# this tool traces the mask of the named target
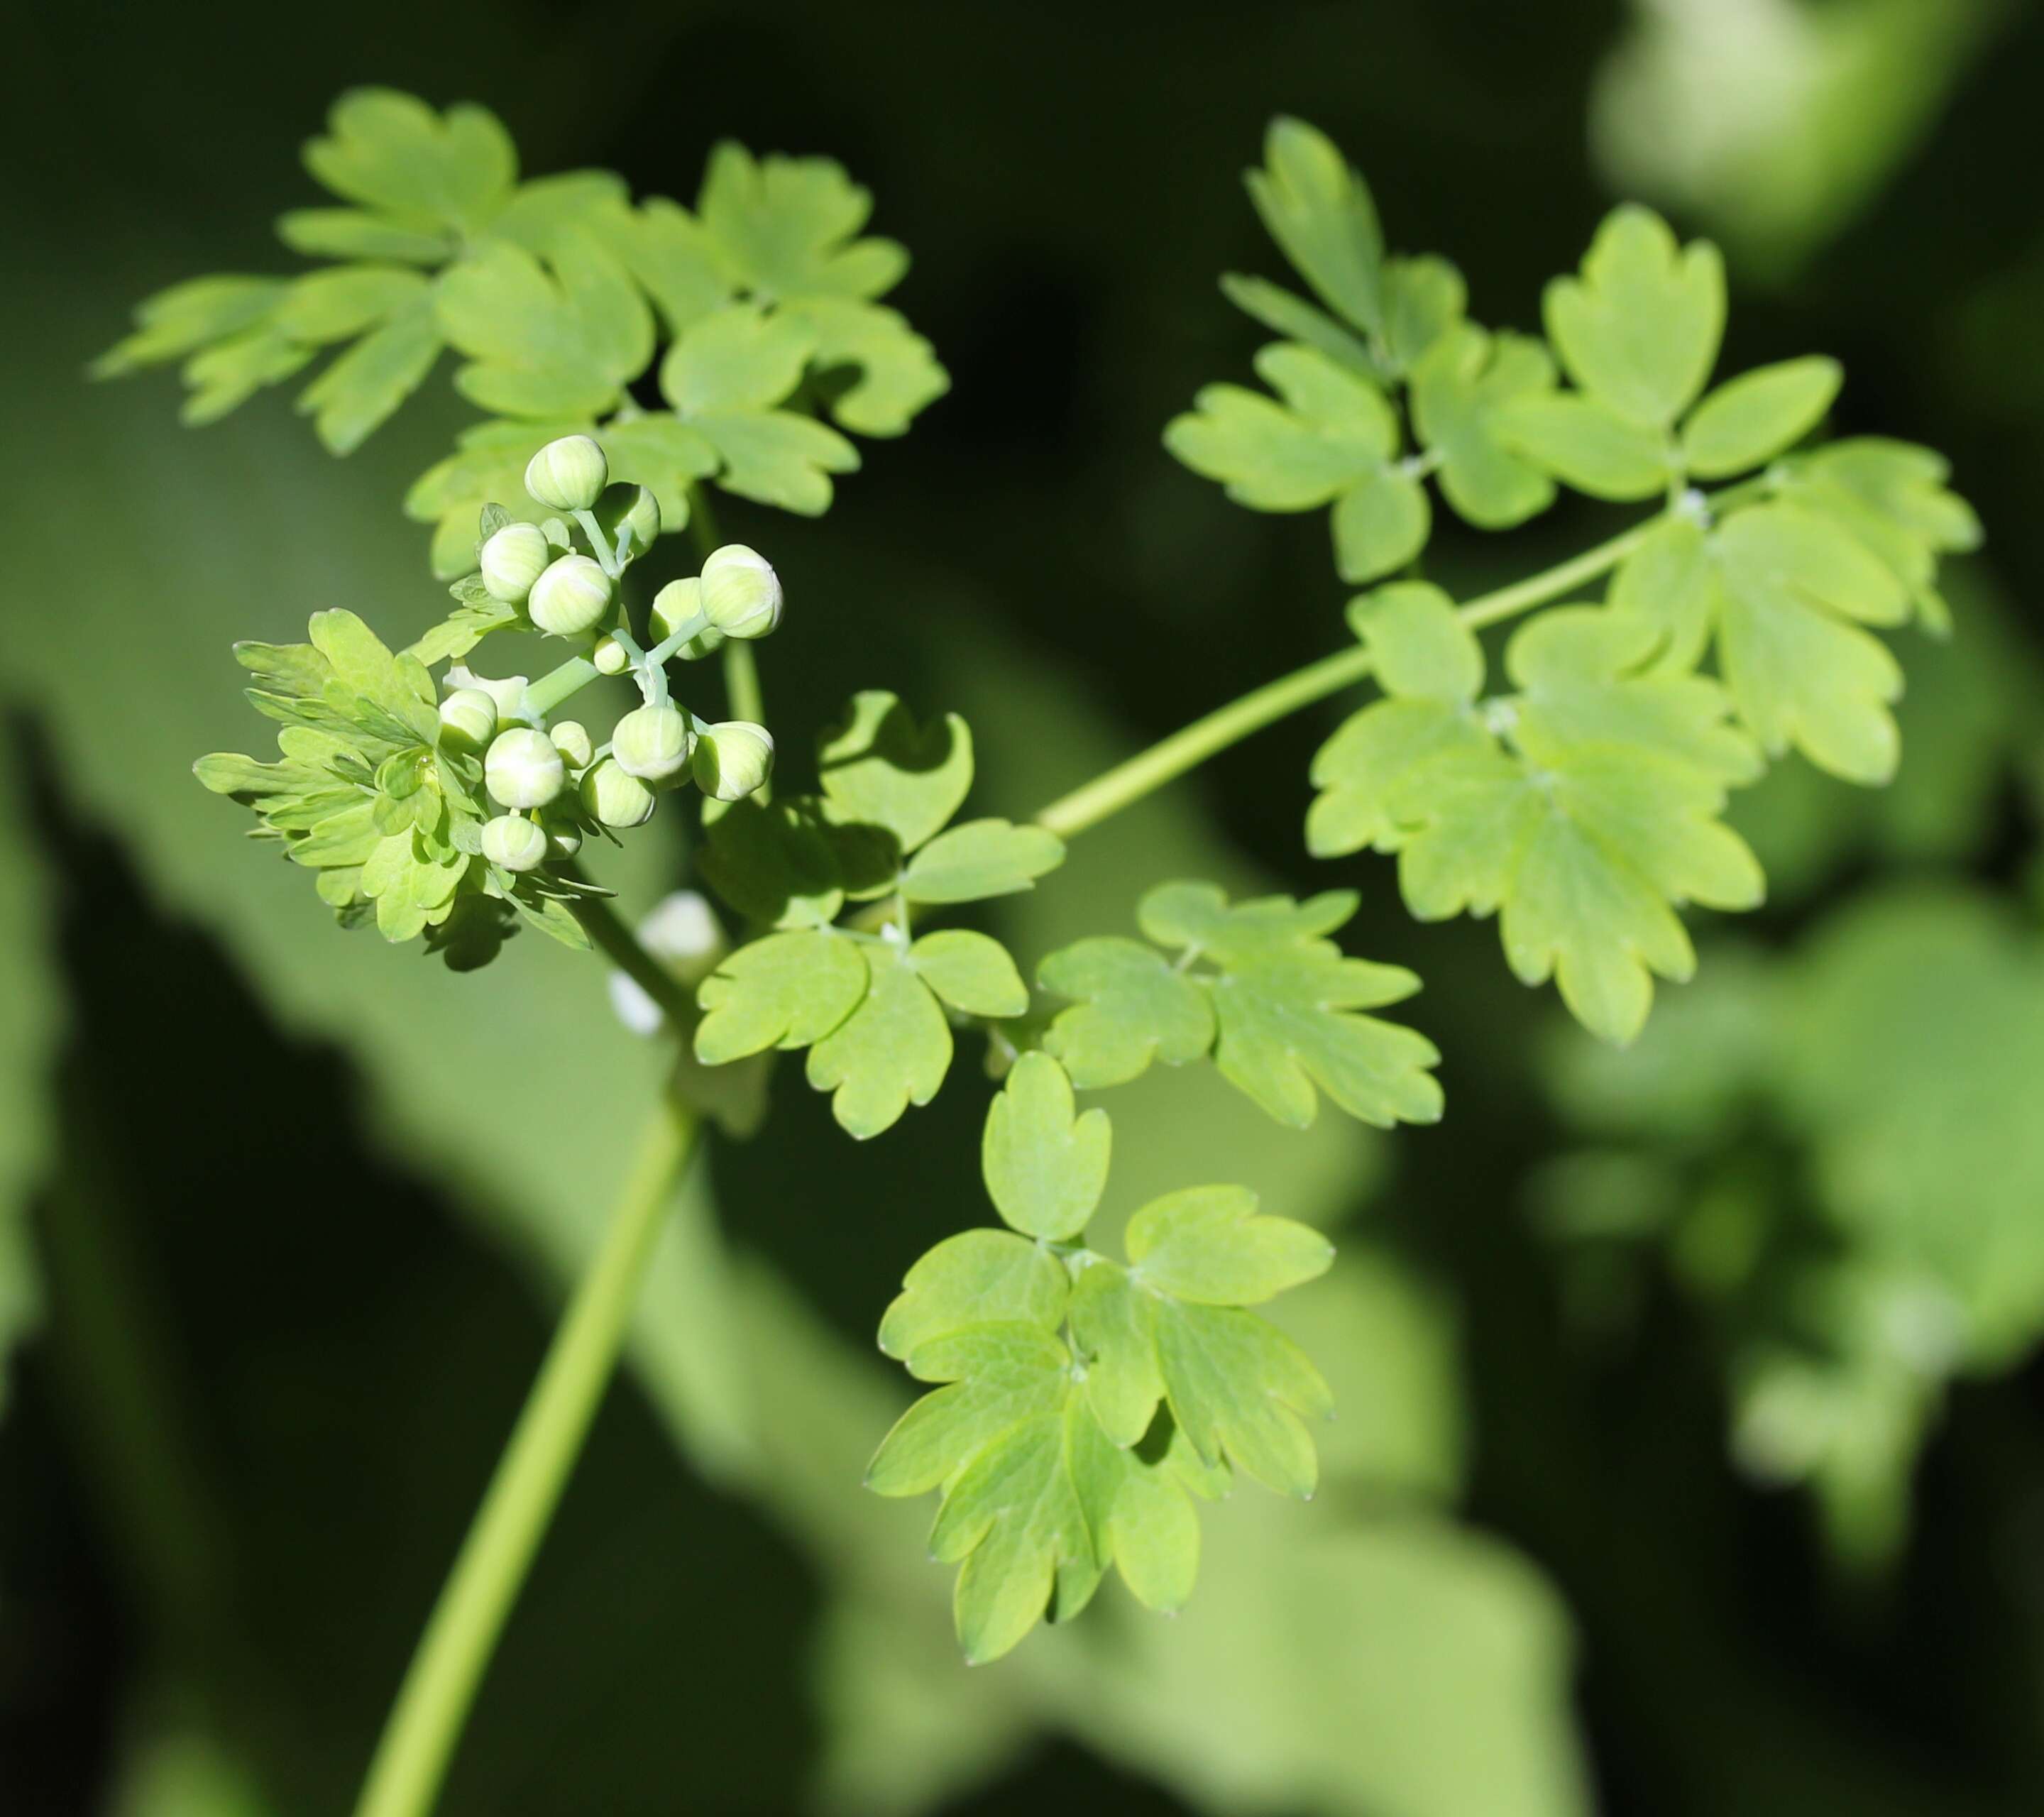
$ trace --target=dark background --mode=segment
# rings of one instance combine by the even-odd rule
[[[175,635],[180,614],[217,650],[237,626],[232,598],[285,620],[413,574],[402,617],[431,609],[422,532],[392,509],[405,482],[446,446],[460,407],[436,394],[343,467],[324,462],[276,398],[193,441],[185,466],[171,385],[87,389],[83,366],[143,294],[194,271],[286,268],[271,219],[313,198],[296,147],[359,81],[486,102],[505,118],[531,171],[600,164],[690,198],[709,145],[828,152],[879,199],[876,223],[916,262],[891,301],[935,342],[954,379],[904,441],[870,444],[820,524],[732,509],[735,531],[780,553],[793,601],[820,602],[767,655],[774,720],[816,724],[849,687],[885,682],[913,701],[978,690],[985,800],[1011,812],[1081,778],[1088,738],[1111,757],[1332,646],[1341,595],[1318,518],[1256,517],[1162,454],[1158,436],[1200,383],[1242,377],[1257,336],[1214,284],[1223,270],[1277,272],[1238,174],[1291,111],[1315,121],[1367,173],[1395,243],[1461,263],[1486,321],[1528,326],[1615,195],[1593,160],[1593,87],[1634,15],[1618,4],[1345,6],[440,6],[47,9],[13,29],[0,132],[8,144],[6,509],[17,583],[0,605],[0,694],[26,844],[40,853],[56,934],[36,988],[60,1007],[31,1199],[42,1334],[21,1353],[0,1429],[0,1810],[40,1815],[106,1809],[138,1737],[167,1728],[206,1736],[261,1800],[185,1809],[337,1811],[545,1339],[548,1308],[476,1203],[494,1185],[394,1141],[365,1081],[375,1046],[274,1005],[277,947],[240,944],[256,862],[194,800],[188,828],[123,799],[182,676],[108,651]],[[1554,1010],[1499,962],[1493,929],[1413,928],[1381,866],[1341,868],[1367,892],[1354,949],[1412,964],[1428,980],[1423,1024],[1449,1054],[1442,1130],[1400,1134],[1371,1238],[1455,1307],[1469,1455],[1461,1515],[1547,1574],[1577,1634],[1573,1706],[1600,1807],[1616,1812],[2018,1812],[2044,1806],[2044,1382],[2033,1364],[1956,1392],[1915,1480],[1916,1523],[1881,1572],[1842,1578],[1804,1499],[1743,1482],[1728,1461],[1719,1335],[1693,1304],[1651,1278],[1635,1342],[1616,1354],[1575,1342],[1549,1252],[1524,1215],[1525,1181],[1566,1140],[1538,1083]],[[824,1600],[813,1550],[680,1458],[636,1387],[612,1396],[482,1699],[445,1808],[452,1812],[775,1811],[797,1807],[821,1746],[809,1638]],[[1735,236],[1729,367],[1824,350],[1845,362],[1839,427],[1904,435],[1952,455],[1991,553],[1970,582],[2017,650],[2036,632],[2044,24],[2011,7],[1892,140],[1862,195],[1743,265]],[[905,1259],[980,1212],[970,1201],[978,1099],[956,1090],[894,1139],[848,1158],[817,1103],[784,1079],[776,1139],[719,1151],[713,1178],[731,1235],[862,1346]],[[1183,805],[1095,874],[1105,928],[1157,874],[1146,855],[1217,850],[1216,862],[1304,893],[1301,778],[1327,720],[1306,716],[1201,773]],[[1127,1811],[1247,1807],[1231,1790],[1136,1777],[1076,1742],[1032,1742],[947,1808],[1013,1811],[1109,1796]],[[2020,900],[2034,843],[2019,714],[1945,869]],[[1429,556],[1450,586],[1539,567],[1606,532],[1596,509],[1567,504],[1511,540],[1486,544],[1451,524]],[[1871,884],[1892,854],[1842,851],[1758,922],[1780,947]],[[202,715],[231,735],[233,677],[209,654]],[[116,610],[89,552],[131,548]],[[277,941],[336,943],[309,901]],[[1370,1794],[1322,1790],[1299,1808],[1370,1811]]]

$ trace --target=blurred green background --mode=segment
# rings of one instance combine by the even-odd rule
[[[902,441],[874,444],[825,520],[732,507],[729,532],[768,550],[787,578],[789,630],[764,653],[776,727],[813,727],[854,686],[971,720],[982,812],[1022,813],[1185,719],[1344,635],[1318,518],[1251,515],[1178,467],[1157,442],[1200,384],[1243,375],[1257,332],[1221,300],[1222,270],[1275,271],[1237,175],[1273,112],[1301,113],[1335,136],[1374,186],[1393,240],[1466,272],[1486,321],[1529,326],[1604,208],[1631,194],[1725,245],[1731,367],[1822,350],[1846,363],[1838,427],[1927,442],[1981,509],[1989,549],[1951,579],[1960,634],[1949,647],[1908,634],[1901,779],[1877,794],[1789,765],[1741,801],[1771,905],[1733,929],[1701,927],[1699,981],[1665,993],[1637,1050],[1598,1053],[1512,982],[1486,925],[1417,927],[1400,912],[1389,865],[1303,855],[1304,772],[1338,706],[1265,736],[1075,849],[1001,926],[1027,964],[1051,945],[1128,926],[1135,897],[1174,874],[1365,893],[1349,943],[1427,981],[1412,1018],[1446,1053],[1443,1126],[1279,1131],[1202,1074],[1117,1098],[1117,1203],[1212,1172],[1339,1232],[1343,1260],[1287,1315],[1324,1361],[1342,1404],[1309,1508],[1244,1494],[1215,1512],[1191,1609],[1172,1623],[1119,1597],[968,1673],[947,1622],[947,1572],[927,1563],[927,1512],[864,1495],[859,1478],[903,1396],[870,1333],[903,1267],[933,1239],[982,1217],[974,1160],[982,1100],[962,1069],[898,1135],[855,1150],[790,1077],[772,1137],[716,1148],[659,1257],[636,1338],[474,1715],[444,1807],[527,1813],[1016,1811],[1111,1798],[1128,1811],[1474,1817],[2027,1813],[2044,1807],[2044,20],[1992,0],[1585,0],[1582,5],[400,6],[41,8],[10,33],[1,286],[7,597],[0,607],[0,1811],[209,1817],[345,1811],[398,1675],[660,1082],[653,1052],[614,1024],[596,966],[521,939],[478,978],[340,935],[300,878],[244,844],[240,816],[193,784],[195,755],[248,736],[228,644],[347,605],[397,636],[444,605],[403,490],[470,413],[437,386],[344,463],[272,395],[203,432],[178,428],[167,377],[89,386],[82,372],[144,293],[206,270],[280,270],[271,221],[313,197],[297,147],[341,88],[377,82],[505,119],[532,171],[608,165],[642,190],[690,195],[718,136],[828,155],[868,185],[916,263],[895,300],[936,344],[955,389]],[[1458,592],[1529,570],[1608,532],[1577,502],[1487,542],[1450,526],[1433,570]],[[632,905],[678,881],[679,848],[642,845]]]

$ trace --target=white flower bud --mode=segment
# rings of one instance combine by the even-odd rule
[[[673,706],[647,705],[628,713],[617,722],[612,736],[612,755],[628,774],[648,782],[664,782],[686,770],[695,740],[686,715]]]
[[[487,748],[498,728],[497,703],[489,693],[477,687],[460,687],[440,703],[441,741],[451,749],[472,755]]]
[[[782,590],[774,568],[755,551],[745,545],[732,544],[719,547],[705,560],[701,574],[701,609],[714,626],[729,636],[751,639],[767,636],[778,625],[782,609]]]
[[[627,563],[645,553],[660,534],[662,519],[657,501],[647,487],[621,482],[608,487],[594,510],[596,520],[608,542],[607,555],[617,551],[621,540],[623,555]]]
[[[493,863],[514,872],[527,872],[537,868],[547,858],[548,841],[546,834],[536,823],[509,813],[490,820],[484,825],[479,839],[483,856]]]
[[[528,696],[528,678],[521,675],[496,679],[474,675],[464,664],[451,665],[444,678],[451,690],[474,689],[482,691],[494,702],[499,727],[515,723],[536,724]]]
[[[532,457],[524,472],[526,490],[537,502],[554,510],[569,512],[591,508],[601,496],[609,477],[607,460],[600,446],[587,435],[571,435],[548,443]]]
[[[566,784],[565,767],[561,755],[544,732],[522,726],[501,733],[490,746],[485,760],[485,782],[490,795],[506,809],[537,809],[558,797]]]
[[[651,602],[649,616],[651,629],[655,642],[666,640],[681,626],[695,620],[701,613],[701,582],[693,577],[671,582],[660,589]]]
[[[598,639],[591,652],[590,659],[599,673],[607,675],[620,674],[631,665],[631,657],[623,645],[614,635],[606,634]]]
[[[545,569],[532,587],[528,602],[528,612],[535,627],[545,633],[565,637],[575,636],[594,630],[609,616],[613,597],[613,582],[595,561],[580,554],[560,556]]]
[[[509,605],[522,604],[554,556],[545,535],[536,525],[521,522],[507,524],[494,533],[482,545],[478,558],[485,586],[494,597]]]
[[[706,728],[699,737],[692,755],[692,773],[696,783],[704,793],[723,802],[736,801],[758,791],[770,778],[774,757],[774,741],[766,728],[751,721],[720,722]]]
[[[594,745],[589,732],[578,721],[563,720],[550,728],[549,738],[569,766],[578,770],[585,768],[594,760]]]
[[[601,824],[615,828],[628,828],[643,824],[653,816],[658,799],[647,783],[628,774],[610,757],[597,761],[583,776],[580,787],[580,800],[584,810]]]

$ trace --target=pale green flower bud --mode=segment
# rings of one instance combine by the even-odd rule
[[[643,824],[653,816],[658,800],[650,786],[625,771],[614,759],[607,757],[596,763],[582,777],[579,798],[586,813],[602,824],[614,828],[628,828]]]
[[[550,728],[549,738],[569,766],[578,770],[585,768],[594,760],[594,743],[586,728],[574,720],[563,720]]]
[[[477,687],[460,687],[440,703],[441,741],[453,750],[472,755],[486,749],[495,735],[498,725],[497,703],[489,693]]]
[[[599,673],[607,675],[620,674],[631,665],[631,656],[613,634],[606,634],[598,639],[592,651],[590,659]]]
[[[547,835],[536,822],[508,813],[489,820],[483,828],[479,839],[483,856],[493,863],[514,872],[527,872],[537,868],[547,859],[548,843]]]
[[[651,602],[649,616],[651,633],[656,643],[670,637],[678,628],[697,619],[701,613],[701,583],[698,578],[692,577],[671,582],[660,589]]]
[[[544,632],[565,638],[594,631],[609,614],[613,597],[613,582],[595,561],[582,555],[567,555],[553,560],[533,586],[528,603],[528,612],[535,627]]]
[[[501,732],[490,746],[485,760],[485,782],[490,795],[506,809],[535,809],[544,806],[560,795],[567,781],[563,757],[545,732],[523,727]]]
[[[648,705],[629,712],[618,721],[613,732],[612,755],[628,774],[650,782],[664,782],[686,770],[695,740],[686,715],[671,705]]]
[[[745,545],[731,544],[716,549],[705,561],[701,574],[701,608],[713,625],[728,636],[751,639],[767,636],[778,625],[782,609],[782,590],[774,569],[755,551]]]
[[[607,461],[601,447],[589,436],[572,435],[551,441],[534,455],[525,470],[524,482],[527,491],[537,502],[554,510],[571,512],[594,506],[609,478]]]
[[[582,828],[574,818],[560,816],[560,804],[556,804],[551,816],[543,818],[541,824],[546,836],[549,857],[557,860],[567,860],[574,858],[581,850],[584,836]]]
[[[509,605],[522,605],[554,555],[544,534],[536,525],[521,522],[507,524],[494,533],[482,545],[478,558],[485,586],[493,597]]]
[[[765,728],[751,722],[732,720],[707,727],[697,740],[691,759],[694,779],[704,793],[721,801],[733,801],[750,795],[763,786],[771,775],[775,751],[774,740]]]
[[[624,557],[628,562],[646,552],[660,534],[662,519],[656,499],[647,487],[620,482],[607,488],[593,513],[608,543],[607,554],[618,551],[620,530],[628,533],[622,538]]]

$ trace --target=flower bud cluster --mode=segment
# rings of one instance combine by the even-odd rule
[[[658,503],[647,488],[611,480],[607,458],[594,437],[573,434],[547,444],[527,465],[524,485],[535,505],[551,515],[536,524],[490,509],[468,597],[513,609],[524,628],[578,645],[582,655],[542,681],[486,679],[458,663],[448,670],[440,711],[441,749],[480,763],[484,820],[476,848],[490,866],[517,877],[573,857],[588,832],[636,828],[651,818],[661,794],[691,783],[713,800],[733,802],[767,786],[775,749],[766,728],[745,720],[706,723],[669,697],[667,659],[699,660],[731,638],[757,639],[777,628],[784,608],[782,586],[773,567],[753,548],[733,544],[712,551],[698,575],[668,583],[650,603],[647,648],[636,640],[620,589],[626,570],[650,548],[663,528]],[[643,697],[600,743],[578,720],[548,720],[548,713],[588,680],[591,674],[633,678]]]

